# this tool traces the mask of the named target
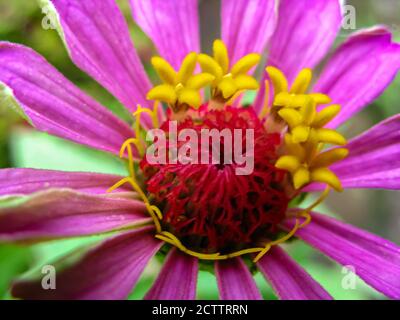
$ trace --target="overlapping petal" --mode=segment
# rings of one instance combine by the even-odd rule
[[[76,65],[95,79],[115,96],[124,105],[131,110],[135,110],[137,105],[150,106],[146,99],[146,95],[151,85],[131,40],[128,27],[123,16],[114,0],[52,0],[60,21],[64,38],[69,54]]]
[[[169,62],[177,71],[186,55],[191,52],[199,52],[200,46],[199,24],[198,13],[198,0],[167,1],[163,0],[130,0],[133,16],[136,22],[153,41],[161,56]]]
[[[98,194],[105,193],[108,189],[122,178],[118,176],[105,174],[82,172],[69,172],[50,170],[31,169],[19,168],[14,168],[10,169],[4,169],[0,170],[0,196],[16,194],[20,195],[24,195],[43,190],[53,188],[68,188],[84,192]],[[115,191],[130,191],[129,187],[126,189],[122,187]]]
[[[275,291],[280,299],[287,300],[329,300],[333,298],[304,270],[286,253],[280,247],[274,246],[270,250],[258,263],[258,267]]]
[[[234,63],[244,56],[253,52],[262,54],[275,28],[277,19],[276,4],[275,0],[223,0],[221,9],[222,33],[221,37],[227,46],[231,61]]]
[[[39,274],[39,279],[30,279],[20,280],[15,283],[12,288],[12,293],[14,297],[25,299],[47,299],[89,300],[94,299],[110,300],[125,299],[134,287],[148,262],[160,248],[161,242],[156,240],[152,234],[153,230],[148,228],[144,228],[136,231],[131,231],[108,240],[86,253],[77,263],[66,266],[55,264],[56,276],[56,290],[45,290],[42,286],[42,280],[43,274]],[[71,257],[74,261],[77,257]],[[64,258],[62,262],[67,263]]]
[[[390,31],[382,26],[357,32],[348,38],[336,51],[325,67],[313,90],[315,92],[321,92],[329,95],[335,103],[340,104],[342,108],[338,116],[330,122],[328,126],[332,128],[337,127],[361,110],[378,97],[394,79],[400,68],[400,45],[392,42]]]
[[[68,237],[96,234],[138,225],[151,221],[149,220],[145,206],[142,201],[107,195],[92,195],[79,193],[75,191],[66,189],[52,189],[27,196],[2,198],[0,202],[0,241],[40,241]]]
[[[116,117],[112,113],[85,94],[63,76],[42,57],[32,50],[24,46],[1,41],[0,46],[0,95],[2,103],[18,108],[35,128],[66,139],[98,149],[118,154],[123,141],[135,135],[128,125]]]
[[[342,19],[341,14],[340,0],[298,0],[294,1],[290,0],[281,0],[278,13],[278,24],[274,34],[271,40],[268,60],[268,64],[275,66],[282,70],[291,82],[301,69],[306,68],[314,68],[328,52],[334,41],[340,28]]]
[[[241,258],[231,258],[233,259],[215,262],[215,272],[219,289],[220,299],[227,300],[260,300],[262,297],[248,268],[242,260]]]
[[[194,300],[196,296],[196,292],[198,271],[198,259],[185,254],[174,248],[169,253],[164,263],[161,271],[152,287],[145,296],[145,299],[154,300]]]
[[[351,140],[346,147],[350,152],[348,157],[332,166],[331,168],[339,178],[344,188],[365,188],[400,189],[400,115],[396,115],[383,121],[359,136]],[[305,189],[308,191],[324,190],[324,185],[315,184]]]
[[[400,299],[400,247],[392,242],[329,217],[315,213],[312,213],[312,222],[307,226],[297,231],[295,235],[342,265],[351,267],[360,278],[377,290],[391,298],[396,299]],[[293,221],[289,221],[285,224],[288,229],[293,227]]]

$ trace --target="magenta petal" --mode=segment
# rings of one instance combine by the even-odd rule
[[[274,30],[276,24],[277,16],[275,8],[275,0],[255,0],[251,1],[245,0],[223,0],[221,16],[222,24],[222,40],[226,43],[232,64],[245,55],[253,52],[262,54],[263,51]]]
[[[248,268],[242,260],[241,258],[233,258],[226,260],[215,262],[215,271],[219,289],[220,299],[225,300],[261,300],[262,297]]]
[[[144,299],[153,300],[194,300],[196,296],[196,292],[198,271],[198,259],[182,253],[177,250],[174,247],[169,253],[165,261],[162,269],[156,281],[146,295]]]
[[[41,278],[37,280],[22,280],[18,281],[13,285],[12,294],[15,297],[25,299],[55,299],[84,300],[95,299],[110,300],[125,299],[134,287],[148,262],[159,249],[162,243],[155,239],[151,229],[147,228],[129,232],[106,241],[88,252],[80,261],[73,265],[61,270],[56,266],[56,290],[44,290],[41,285]]]
[[[297,231],[296,236],[300,238],[331,258],[344,266],[352,266],[359,277],[374,288],[391,298],[400,299],[400,247],[389,241],[329,217],[320,214],[312,213],[312,222],[304,228]],[[289,229],[293,227],[293,221],[287,221],[284,226]]]
[[[311,1],[307,0],[281,0],[279,8],[278,24],[275,32],[271,40],[269,53],[268,64],[273,65],[281,69],[286,75],[291,83],[297,74],[302,68],[314,68],[328,52],[336,37],[341,25],[341,9],[339,0],[315,0]]]
[[[6,42],[0,42],[0,85],[2,81],[12,93],[25,114],[30,120],[33,126],[39,130],[82,144],[98,149],[118,154],[123,141],[135,135],[129,126],[80,90],[63,76],[42,57],[31,49],[23,46]]]
[[[354,34],[343,44],[339,47],[324,69],[313,91],[328,94],[332,99],[334,103],[340,104],[342,107],[340,114],[329,124],[329,127],[335,128],[347,120],[378,97],[392,81],[395,77],[400,67],[400,45],[396,44],[391,41],[391,35],[390,31],[382,27],[376,27],[371,29],[361,31]]]
[[[274,246],[268,252],[258,263],[258,267],[277,294],[280,299],[285,300],[330,300],[333,298],[323,288],[282,249],[280,247]]]
[[[135,110],[137,105],[151,106],[146,99],[146,94],[151,88],[151,84],[146,74],[139,57],[132,43],[128,27],[123,16],[114,0],[52,0],[59,16],[67,47],[72,59],[77,66],[90,75],[119,99],[121,103],[131,110]]]
[[[174,68],[178,70],[184,57],[191,52],[199,52],[200,48],[199,22],[198,15],[198,0],[192,0],[179,1],[173,0],[167,1],[163,0],[130,0],[134,20],[153,41],[160,55],[168,61]]]
[[[348,157],[334,165],[331,168],[337,175],[341,181],[344,188],[373,188],[392,189],[396,190],[400,189],[400,115],[397,115],[383,121],[359,136],[351,140],[346,147],[350,152]],[[326,186],[314,184],[305,189],[309,191],[323,190]]]
[[[50,188],[67,188],[95,194],[105,193],[108,189],[122,178],[118,176],[105,174],[81,172],[68,172],[48,170],[16,168],[11,169],[0,169],[0,196],[6,195],[17,194],[21,195],[28,194]],[[122,187],[115,191],[130,191],[130,188],[125,189]]]
[[[10,198],[6,204],[0,207],[0,241],[37,241],[49,239],[95,234],[142,224],[149,221],[145,205],[139,200],[112,197],[105,195],[93,195],[83,194],[67,189],[52,189],[19,198]]]

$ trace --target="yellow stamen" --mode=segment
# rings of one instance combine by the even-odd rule
[[[301,71],[295,80],[291,88],[290,93],[300,94],[304,94],[307,90],[311,82],[312,78],[312,70],[307,68],[302,70]]]
[[[288,92],[288,83],[286,78],[282,72],[278,69],[274,67],[267,67],[266,70],[272,82],[274,90],[274,94],[276,97],[279,93],[284,92]]]
[[[229,68],[229,58],[227,49],[223,41],[218,39],[214,41],[213,45],[213,49],[214,59],[222,69],[223,73],[227,75]]]
[[[199,55],[198,60],[203,72],[211,73],[215,78],[211,85],[212,89],[212,99],[223,103],[233,100],[233,97],[239,92],[243,90],[256,90],[259,86],[257,81],[251,76],[247,74],[249,72],[260,62],[260,55],[255,53],[251,53],[239,59],[229,72],[230,63],[226,45],[220,40],[215,40],[213,46],[213,57],[203,54]]]
[[[347,143],[345,138],[339,133],[332,129],[324,128],[340,111],[340,105],[329,105],[317,113],[317,106],[331,102],[330,96],[319,93],[306,93],[312,80],[312,70],[303,68],[296,78],[289,92],[288,87],[288,82],[284,74],[278,69],[274,67],[267,67],[266,70],[274,88],[274,99],[272,108],[276,112],[271,112],[272,116],[268,121],[271,126],[281,130],[286,130],[282,154],[276,163],[276,167],[288,171],[291,176],[294,188],[299,189],[312,182],[324,182],[338,191],[342,190],[339,178],[326,167],[347,157],[348,151],[343,148],[325,153],[321,153],[326,143],[343,146]],[[274,123],[281,124],[274,127]],[[286,126],[282,125],[282,121]]]

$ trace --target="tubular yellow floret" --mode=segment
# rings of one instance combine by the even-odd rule
[[[222,40],[215,40],[213,46],[213,57],[203,54],[198,55],[198,60],[203,72],[211,74],[215,77],[211,84],[213,101],[223,102],[222,104],[232,100],[239,93],[244,90],[255,90],[259,88],[258,82],[251,76],[247,74],[252,69],[260,62],[260,55],[255,53],[251,53],[243,57],[236,62],[229,72],[230,62],[226,46],[225,45]]]
[[[238,60],[232,68],[231,71],[232,76],[234,76],[234,77],[238,75],[245,74],[258,64],[261,58],[261,56],[260,55],[255,53],[251,53]]]
[[[169,104],[174,104],[177,100],[177,94],[175,88],[167,84],[162,84],[164,85],[159,85],[151,89],[147,94],[147,99],[150,100],[155,100],[165,102]]]
[[[175,71],[171,65],[166,61],[163,58],[157,57],[152,58],[152,64],[163,83],[152,88],[147,94],[147,99],[168,103],[174,113],[178,113],[185,112],[189,107],[193,107],[197,108],[202,104],[200,90],[214,81],[216,77],[211,73],[202,73],[194,75],[194,73],[198,60],[198,54],[194,52],[190,52],[183,60],[179,71]],[[213,71],[213,67],[208,65],[208,70]]]
[[[303,94],[307,91],[312,79],[312,70],[307,68],[306,68],[302,70],[301,71],[295,80],[290,90],[290,93],[299,94]]]
[[[325,183],[338,191],[342,190],[339,178],[327,167],[341,160],[347,156],[348,152],[346,148],[339,148],[321,153],[325,144],[344,146],[348,142],[341,134],[332,129],[324,128],[340,111],[340,105],[334,104],[326,107],[318,112],[317,106],[331,103],[330,97],[321,93],[306,93],[312,80],[312,70],[303,68],[296,78],[289,92],[288,85],[285,75],[278,69],[274,67],[267,67],[266,70],[274,88],[274,96],[272,117],[275,117],[277,122],[284,122],[287,131],[284,141],[283,153],[276,163],[276,167],[289,172],[295,189],[298,190],[312,182],[320,182]]]
[[[150,60],[155,70],[160,78],[163,82],[172,86],[177,82],[177,74],[176,72],[170,64],[164,59],[160,57],[154,57]]]
[[[288,83],[286,78],[284,74],[279,69],[270,66],[266,68],[266,72],[267,72],[271,80],[274,90],[274,94],[275,96],[282,92],[288,92]]]
[[[197,63],[197,53],[192,52],[187,55],[184,59],[178,73],[178,83],[181,83],[182,85],[186,84],[186,83],[193,74],[194,71]]]
[[[224,74],[227,74],[229,69],[229,58],[227,49],[223,41],[219,39],[218,39],[214,41],[213,46],[213,52],[215,61],[220,65]]]

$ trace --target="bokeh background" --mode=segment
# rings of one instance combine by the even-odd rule
[[[0,168],[13,167],[24,167],[78,171],[93,171],[109,173],[124,173],[124,166],[120,161],[110,156],[34,131],[16,114],[0,106]],[[129,119],[127,112],[113,97],[72,64],[55,30],[45,30],[42,26],[43,14],[35,0],[0,0],[0,39],[24,44],[33,48],[44,56],[72,81],[122,118]],[[394,192],[378,190],[354,190],[339,194],[332,194],[320,211],[340,217],[354,224],[400,244],[400,199]],[[0,245],[0,299],[10,298],[8,291],[12,280],[31,269],[38,268],[79,247],[98,241],[98,236],[79,239],[58,241],[30,246]],[[306,269],[337,299],[384,299],[357,278],[355,290],[344,289],[341,284],[345,273],[341,268],[306,245],[297,242],[290,246],[290,253]],[[396,40],[400,43],[400,0],[353,0],[347,2],[356,8],[356,29],[384,23],[392,29]],[[375,102],[360,114],[343,129],[348,137],[352,136],[380,121],[399,112],[400,77],[398,77],[389,89]],[[219,13],[220,0],[201,0],[200,4],[203,50],[210,51],[212,40],[219,37],[220,20]],[[150,41],[132,21],[127,0],[117,0],[127,19],[133,40],[150,76],[154,79],[154,74],[148,62],[150,57],[156,53]],[[150,265],[129,298],[134,299],[141,298],[149,287],[157,274],[160,264],[155,260]],[[212,274],[202,271],[199,278],[198,297],[202,299],[214,299],[218,297],[217,288]],[[275,295],[259,273],[256,278],[266,299],[275,299]],[[355,30],[342,30],[335,46],[345,39],[346,35]]]

